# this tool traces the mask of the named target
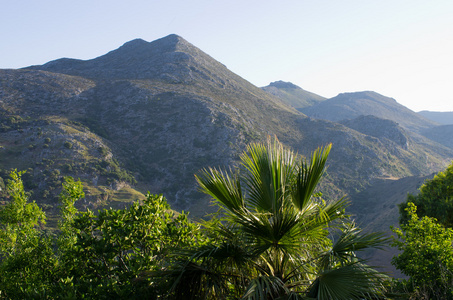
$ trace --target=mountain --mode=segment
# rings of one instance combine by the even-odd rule
[[[277,97],[283,101],[287,104],[297,109],[300,109],[311,106],[325,100],[326,98],[302,89],[302,88],[289,82],[279,81],[270,83],[268,86],[261,88],[265,91]]]
[[[423,136],[447,147],[453,149],[453,112],[439,112],[425,111],[421,111],[417,113],[425,118],[442,125],[426,128],[420,132]]]
[[[372,181],[367,189],[361,192],[351,196],[351,205],[348,210],[356,219],[357,224],[366,230],[384,232],[390,235],[392,233],[390,226],[399,227],[399,209],[397,205],[406,200],[408,193],[417,194],[420,187],[425,181],[433,178],[435,174],[423,176],[411,176],[403,178],[386,178],[376,179]],[[379,266],[383,266],[383,270],[397,277],[402,277],[401,273],[389,263],[394,255],[398,253],[396,248],[387,247],[383,249],[375,249],[370,252],[366,253],[371,265]]]
[[[52,61],[41,66],[34,66],[26,68],[67,74],[100,80],[115,79],[139,80],[148,79],[175,84],[181,83],[186,84],[202,81],[216,87],[223,87],[229,85],[244,84],[244,80],[230,71],[221,64],[179,36],[173,34],[149,43],[139,38],[126,43],[119,48],[97,58],[85,61],[65,58]]]
[[[449,125],[444,125],[438,126],[431,128],[426,129],[421,132],[422,135],[436,142],[452,149],[453,149],[453,124]]]
[[[171,35],[152,42],[134,40],[100,57],[88,60],[60,59],[42,65],[16,70],[0,70],[0,177],[5,179],[9,169],[28,170],[24,177],[26,188],[33,192],[32,198],[53,214],[57,211],[56,201],[63,176],[72,176],[83,181],[87,197],[78,205],[94,209],[107,206],[121,207],[148,192],[165,194],[174,209],[191,211],[192,216],[202,216],[214,210],[209,204],[209,198],[198,191],[194,174],[207,167],[228,167],[238,163],[238,156],[250,142],[263,141],[274,135],[283,143],[305,156],[318,147],[332,142],[333,146],[328,162],[328,172],[321,186],[324,198],[338,198],[345,195],[364,206],[368,204],[385,213],[386,208],[374,202],[376,198],[366,198],[364,193],[380,179],[424,176],[443,169],[453,159],[453,150],[417,133],[435,127],[435,123],[425,119],[391,99],[372,92],[342,94],[329,100],[318,99],[299,111],[288,104],[288,97],[303,99],[302,95],[313,95],[289,83],[277,82],[269,85],[288,96],[277,96],[251,84],[181,37]],[[405,195],[399,194],[396,201],[404,201]],[[367,212],[363,212],[362,220],[367,220]]]
[[[4,147],[5,151],[27,154],[29,147],[41,151],[40,147],[33,148],[32,142],[43,145],[48,132],[53,142],[52,126],[66,128],[65,138],[75,146],[71,149],[63,148],[61,140],[54,150],[51,142],[46,159],[54,162],[48,167],[35,166],[43,159],[38,155],[31,155],[29,160],[22,162],[11,160],[0,168],[7,169],[17,162],[21,168],[34,168],[33,173],[37,175],[48,169],[59,170],[61,175],[79,177],[88,185],[97,182],[107,189],[107,179],[99,169],[116,161],[118,166],[134,175],[138,182],[136,187],[144,192],[148,189],[156,193],[163,192],[177,209],[197,209],[197,205],[203,210],[210,209],[206,205],[206,198],[198,193],[193,174],[210,165],[227,166],[233,164],[246,144],[254,140],[263,140],[269,135],[278,135],[282,141],[295,141],[300,139],[300,133],[295,121],[305,117],[279,100],[241,78],[200,50],[178,36],[172,35],[150,43],[136,39],[103,56],[90,60],[60,59],[41,66],[34,66],[20,70],[1,70],[1,78],[3,135],[8,141]],[[102,157],[92,149],[85,146],[69,134],[76,125],[88,132],[81,132],[85,136],[92,135],[98,145],[105,144],[110,155]],[[23,120],[21,127],[5,122],[11,120]],[[65,168],[68,159],[78,166]],[[38,182],[42,193],[47,189],[44,183]],[[19,134],[18,130],[23,130],[27,135]],[[22,138],[17,141],[17,133]],[[17,146],[9,149],[10,144]]]
[[[439,124],[427,119],[396,102],[393,98],[386,97],[375,92],[369,91],[364,92],[344,93],[319,103],[313,106],[304,108],[300,110],[309,117],[328,120],[336,122],[349,119],[353,119],[361,115],[373,115],[382,119],[388,119],[394,121],[404,128],[414,132],[418,132],[423,129],[434,127]]]
[[[364,116],[362,115],[354,119],[349,119],[338,122],[344,125],[359,132],[370,136],[375,137],[381,140],[381,142],[387,141],[392,142],[404,149],[408,149],[410,140],[409,133],[398,125],[399,124],[395,122],[387,119],[382,119],[372,115]]]
[[[417,113],[421,115],[425,118],[440,124],[445,125],[452,125],[453,123],[453,112],[440,112],[428,111],[424,110],[426,111],[421,111]]]

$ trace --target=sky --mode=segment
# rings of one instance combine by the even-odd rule
[[[308,91],[330,98],[342,93],[370,90],[395,99],[399,103],[415,111],[453,111],[453,0],[378,0],[282,0],[278,1],[232,0],[130,0],[126,1],[110,0],[0,0],[0,69],[17,68],[42,64],[55,59],[66,57],[86,60],[100,56],[135,38],[152,41],[173,33],[179,35],[225,65],[232,71],[260,88],[278,80],[289,81]]]

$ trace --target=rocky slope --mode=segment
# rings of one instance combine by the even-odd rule
[[[323,119],[336,122],[356,118],[362,115],[373,115],[382,119],[387,119],[395,122],[405,129],[415,132],[439,125],[436,123],[427,119],[396,102],[395,99],[383,96],[375,92],[369,91],[363,91],[365,92],[343,93],[313,106],[302,109],[301,112],[313,118]]]
[[[311,106],[316,104],[326,99],[323,97],[305,90],[289,82],[277,81],[269,84],[268,86],[262,87],[263,90],[277,97],[283,101],[287,104],[299,110],[303,108]]]
[[[378,138],[383,142],[392,142],[404,149],[408,149],[409,145],[409,134],[395,122],[387,119],[382,119],[372,115],[364,116],[363,115],[354,119],[350,119],[339,122],[344,125],[361,133]]]
[[[453,149],[453,124],[449,125],[444,125],[438,126],[431,128],[426,129],[421,132],[421,134],[427,138],[452,149]]]
[[[453,156],[451,149],[407,133],[414,129],[431,127],[431,123],[422,119],[398,124],[370,118],[359,118],[359,111],[349,115],[349,119],[358,118],[341,124],[325,120],[311,119],[287,104],[285,100],[256,87],[230,71],[226,67],[179,36],[171,35],[153,42],[134,40],[100,57],[91,60],[61,59],[20,70],[0,70],[0,112],[1,116],[0,151],[8,154],[0,159],[0,168],[4,171],[14,167],[25,169],[34,168],[30,184],[36,191],[37,201],[44,192],[57,194],[58,180],[67,175],[81,178],[94,196],[87,199],[87,205],[103,199],[105,206],[122,198],[113,194],[125,186],[136,198],[148,190],[154,193],[164,193],[175,209],[189,209],[193,214],[201,215],[213,209],[207,205],[208,199],[197,191],[193,174],[208,166],[230,166],[237,162],[238,155],[251,141],[262,141],[274,135],[304,156],[318,147],[333,142],[333,148],[329,161],[329,171],[323,186],[325,198],[337,197],[362,191],[376,178],[393,176],[400,177],[428,174],[442,169]],[[390,111],[385,119],[390,119],[398,103],[371,92],[360,95],[360,102],[374,102],[381,112]],[[298,87],[277,83],[274,87],[299,91]],[[56,180],[46,185],[40,175],[45,173]],[[318,103],[312,108],[333,103],[330,99]],[[369,128],[360,124],[370,121]]]

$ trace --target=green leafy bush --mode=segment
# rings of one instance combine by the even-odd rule
[[[67,141],[64,142],[64,147],[68,149],[72,149],[73,145],[71,142]]]
[[[406,223],[401,225],[401,229],[395,228],[393,230],[397,235],[398,239],[394,240],[393,245],[402,252],[392,259],[392,264],[410,278],[409,281],[405,281],[402,286],[411,291],[416,299],[453,299],[453,230],[438,224],[436,219],[425,216],[420,218],[416,215],[417,207],[411,202],[409,202],[406,209],[408,219]]]
[[[10,202],[0,210],[0,298],[11,299],[149,299],[163,293],[168,288],[165,282],[155,282],[150,274],[177,257],[170,255],[174,248],[184,248],[202,245],[206,239],[201,233],[198,225],[190,222],[186,214],[174,214],[162,195],[153,195],[149,193],[142,203],[136,201],[130,207],[123,209],[108,209],[100,211],[96,215],[93,211],[80,212],[74,207],[75,202],[84,198],[83,186],[80,181],[76,181],[69,177],[65,178],[60,196],[60,213],[59,232],[52,234],[42,229],[45,219],[45,213],[33,202],[29,202],[22,183],[21,172],[14,171],[7,186]]]
[[[410,218],[406,209],[409,203],[414,203],[417,208],[417,212],[420,217],[425,216],[433,217],[437,219],[437,221],[447,227],[453,227],[453,164],[450,164],[444,171],[440,172],[432,179],[427,181],[420,187],[420,191],[418,195],[409,195],[406,201],[399,206],[400,214],[400,223],[406,223]]]

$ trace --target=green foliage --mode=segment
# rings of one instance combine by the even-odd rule
[[[20,115],[9,114],[3,111],[0,115],[0,132],[7,132],[11,130],[19,130],[23,128],[27,123],[27,121],[23,119]]]
[[[59,198],[61,207],[60,208],[60,215],[59,228],[61,232],[58,237],[58,242],[59,250],[62,254],[62,256],[66,255],[66,251],[70,251],[76,242],[78,232],[74,226],[74,220],[78,212],[74,205],[76,201],[85,197],[83,190],[83,186],[80,180],[76,182],[72,177],[66,177],[64,180],[62,192],[60,193]]]
[[[98,146],[98,150],[102,157],[104,157],[108,154],[108,150],[104,147],[100,146],[99,148]]]
[[[410,219],[407,208],[409,203],[414,203],[417,207],[417,212],[419,216],[427,216],[436,218],[440,224],[442,224],[447,227],[453,227],[453,164],[450,164],[445,171],[440,172],[432,179],[425,182],[420,188],[420,192],[417,196],[412,195],[408,195],[407,201],[401,204],[399,208],[400,212],[400,223],[406,223]]]
[[[15,251],[21,244],[26,242],[29,237],[36,235],[38,231],[36,227],[40,224],[45,224],[45,215],[35,202],[28,203],[28,197],[24,190],[23,183],[21,179],[22,172],[15,170],[9,174],[11,178],[6,187],[7,193],[9,196],[9,203],[3,207],[0,208],[0,252],[3,255],[13,255]]]
[[[293,299],[307,297],[318,299],[361,299],[380,295],[383,289],[382,284],[384,276],[366,265],[354,254],[368,247],[380,246],[386,240],[379,234],[364,234],[354,224],[346,222],[344,211],[346,202],[342,199],[326,203],[315,190],[324,170],[330,146],[316,150],[309,161],[301,159],[291,151],[284,148],[277,140],[273,142],[269,140],[267,144],[251,144],[241,157],[241,168],[229,172],[209,168],[196,177],[203,191],[212,197],[220,207],[223,218],[206,222],[204,227],[211,239],[206,245],[183,250],[180,254],[186,258],[174,264],[163,273],[172,284],[169,296],[178,299],[277,299]],[[329,233],[337,237],[333,242],[329,237]]]
[[[143,203],[137,201],[128,208],[117,210],[111,208],[100,211],[96,214],[91,211],[79,212],[73,204],[84,196],[82,183],[69,177],[64,179],[62,191],[59,198],[61,218],[59,224],[59,230],[55,235],[44,231],[38,225],[44,222],[45,214],[33,203],[27,203],[28,198],[24,190],[21,178],[21,172],[13,171],[7,187],[7,192],[11,201],[0,210],[0,298],[13,299],[133,299],[154,298],[168,287],[165,282],[153,282],[149,275],[174,259],[170,252],[175,248],[185,248],[203,244],[206,240],[196,224],[190,222],[186,214],[174,214],[163,196],[148,194]]]
[[[408,195],[407,200],[399,206],[401,229],[393,229],[400,240],[395,240],[393,245],[403,252],[393,258],[392,263],[405,274],[411,277],[408,281],[397,283],[400,287],[413,293],[417,299],[453,299],[453,221],[453,164],[450,164],[445,171],[440,172],[432,179],[425,182],[421,187],[418,195]]]
[[[72,149],[73,145],[71,142],[67,141],[64,142],[64,147],[68,149]]]
[[[382,296],[383,275],[366,265],[355,253],[369,247],[378,247],[386,240],[379,234],[363,234],[344,214],[345,199],[326,202],[316,188],[323,174],[330,147],[317,149],[309,160],[302,159],[276,141],[266,144],[252,144],[241,157],[242,167],[230,172],[209,168],[196,177],[203,191],[212,196],[221,208],[220,217],[202,222],[202,227],[189,221],[187,214],[175,214],[162,195],[148,195],[142,202],[137,201],[125,209],[105,209],[96,213],[89,210],[80,213],[75,207],[75,202],[84,198],[83,185],[71,178],[65,178],[60,196],[60,220],[57,233],[48,233],[38,226],[45,221],[45,214],[33,203],[27,203],[28,199],[19,173],[12,173],[7,192],[11,200],[0,212],[1,239],[0,270],[0,297],[18,299],[40,298],[89,299],[136,299],[166,297],[181,299],[201,299],[236,298],[253,299],[272,298],[356,299]],[[60,174],[56,168],[44,171],[49,180],[59,180]],[[104,161],[100,168],[115,172],[116,161]]]
[[[142,275],[158,268],[159,264],[169,255],[169,250],[175,247],[185,247],[194,244],[203,239],[196,226],[188,221],[186,214],[174,215],[162,195],[148,195],[142,204],[136,202],[128,208],[123,210],[108,209],[101,211],[96,216],[91,210],[78,215],[73,221],[73,228],[76,233],[76,241],[73,248],[69,251],[65,265],[68,276],[74,279],[73,283],[77,285],[78,289],[77,293],[83,294],[87,293],[98,299],[145,297],[154,292],[157,287],[151,287],[152,283],[149,278]]]
[[[6,187],[9,198],[9,203],[0,208],[0,275],[0,296],[10,298],[17,299],[26,298],[25,294],[31,291],[37,290],[41,291],[44,290],[51,276],[52,268],[56,261],[52,254],[51,240],[40,231],[39,225],[45,224],[45,215],[35,202],[29,203],[21,178],[22,173],[15,170],[10,175],[11,178]]]
[[[399,240],[395,239],[393,245],[403,252],[393,258],[392,264],[406,275],[410,277],[410,280],[402,283],[403,287],[413,291],[415,299],[453,299],[453,229],[446,228],[436,222],[436,219],[425,216],[419,219],[416,212],[417,208],[412,202],[408,202],[406,210],[408,221],[401,225],[401,229],[395,228],[393,230],[397,235]]]
[[[43,233],[33,235],[29,236],[19,244],[18,244],[14,253],[0,259],[0,273],[2,274],[0,278],[0,298],[11,299],[24,299],[39,298],[46,299],[45,294],[52,294],[51,290],[54,289],[54,282],[58,280],[56,273],[58,261],[53,251],[53,240],[52,236],[48,236]]]
[[[132,184],[136,184],[137,182],[133,174],[120,167],[118,161],[114,160],[102,160],[100,163],[95,166],[98,171],[100,171],[101,175],[105,176],[109,179],[107,179],[108,183],[112,183],[115,180],[128,182]],[[106,149],[101,147],[100,147],[99,149]]]

